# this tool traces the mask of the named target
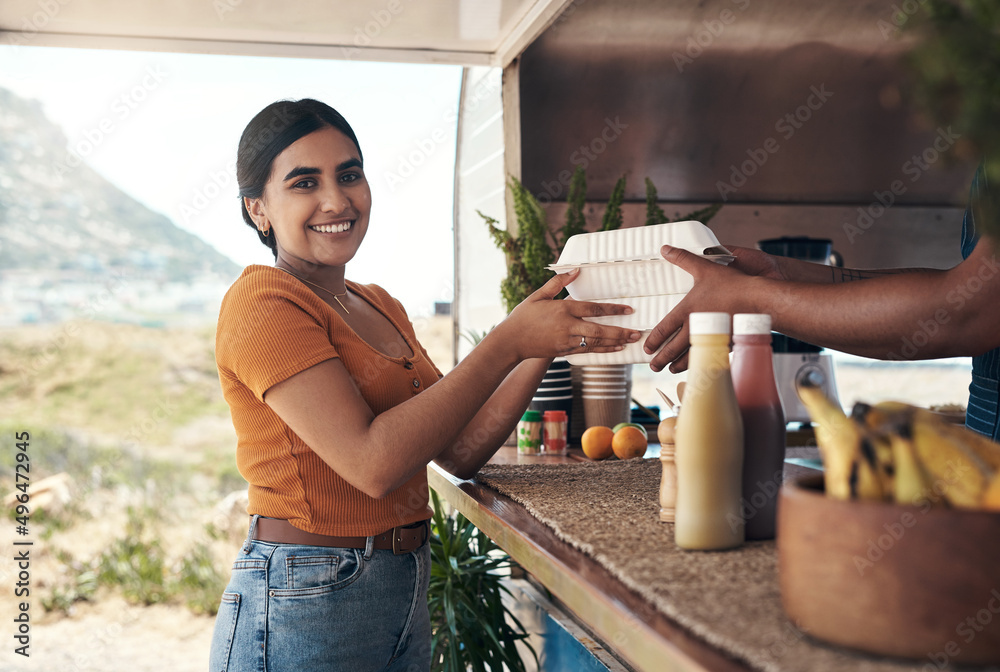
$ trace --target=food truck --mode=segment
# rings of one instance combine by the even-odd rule
[[[621,208],[625,230],[646,223],[647,178],[668,218],[722,204],[709,226],[721,245],[756,247],[767,241],[787,248],[786,255],[852,268],[950,268],[960,262],[961,220],[976,161],[952,128],[934,126],[906,95],[907,26],[924,3],[807,0],[480,0],[271,3],[260,0],[180,0],[169,3],[6,0],[0,10],[0,28],[14,35],[23,16],[31,22],[30,45],[459,65],[463,67],[454,180],[454,332],[485,330],[504,316],[496,288],[507,271],[482,215],[515,234],[518,219],[508,182],[515,177],[535,198],[553,228],[566,218],[573,171],[586,170],[586,226],[593,231],[620,178],[626,176]],[[657,517],[661,467],[653,428],[647,460],[594,461],[581,454],[527,457],[507,445],[476,479],[460,480],[431,464],[429,485],[511,556],[526,577],[515,597],[545,661],[576,659],[562,669],[709,670],[867,670],[938,669],[958,662],[1000,663],[999,593],[975,592],[997,578],[997,513],[909,509],[893,504],[819,501],[804,489],[787,495],[796,507],[795,544],[761,540],[728,552],[685,552],[673,546],[669,525]],[[777,377],[787,418],[808,425],[809,417],[792,394],[803,366],[831,371],[819,348],[789,346]],[[784,479],[818,477],[814,440],[785,465]],[[456,337],[455,361],[473,346]]]

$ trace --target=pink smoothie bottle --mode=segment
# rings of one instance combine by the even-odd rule
[[[771,343],[771,317],[765,314],[736,314],[733,318],[734,343],[732,369],[733,384],[744,427],[744,451],[741,505],[745,522],[745,533],[748,540],[774,539],[775,533],[776,504],[782,480],[786,441],[786,424],[774,377]]]

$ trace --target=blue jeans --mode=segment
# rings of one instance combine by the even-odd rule
[[[269,543],[251,539],[258,516],[252,518],[248,536],[233,566],[232,577],[222,597],[216,620],[210,655],[210,672],[361,672],[381,670],[396,672],[426,672],[430,666],[430,626],[427,599],[430,558],[429,543],[410,553],[395,556],[392,551],[371,549],[357,549]]]

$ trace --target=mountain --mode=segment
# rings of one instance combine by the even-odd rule
[[[238,265],[195,236],[177,227],[165,216],[146,207],[91,169],[81,155],[90,153],[85,139],[71,149],[61,128],[45,118],[40,102],[24,99],[0,87],[0,273],[42,273],[53,282],[84,281],[120,273],[160,282],[181,283],[212,276],[231,281],[241,271]]]

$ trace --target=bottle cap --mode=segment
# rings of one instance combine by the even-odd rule
[[[758,335],[763,334],[770,335],[771,331],[771,317],[767,314],[735,314],[733,317],[733,335]]]
[[[728,313],[720,312],[701,312],[689,314],[689,323],[690,335],[711,334],[730,334],[730,317]]]
[[[542,422],[542,415],[540,411],[534,410],[526,410],[521,419],[522,422]]]
[[[544,421],[549,422],[562,422],[567,420],[566,412],[563,410],[548,410],[544,412]]]

